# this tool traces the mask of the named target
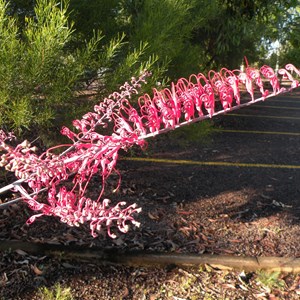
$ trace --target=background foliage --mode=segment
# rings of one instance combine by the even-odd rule
[[[52,132],[56,135],[59,128],[92,106],[91,100],[81,96],[82,92],[93,86],[97,94],[92,101],[98,101],[125,81],[138,74],[144,68],[150,69],[154,75],[145,89],[149,90],[151,86],[163,86],[171,80],[194,73],[204,72],[212,68],[217,69],[221,67],[238,68],[246,55],[251,63],[271,63],[274,68],[277,61],[281,63],[291,62],[299,65],[300,22],[298,1],[278,0],[251,1],[223,0],[98,0],[14,0],[10,1],[0,0],[0,125],[5,128],[14,130],[21,134],[33,133],[44,140],[48,137],[52,138]]]

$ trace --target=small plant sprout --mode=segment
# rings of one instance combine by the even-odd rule
[[[257,279],[256,279],[259,284],[263,285],[264,288],[271,290],[274,288],[282,288],[285,286],[285,282],[280,277],[281,273],[278,271],[271,272],[263,271],[264,270],[257,272]]]
[[[39,289],[39,295],[41,300],[73,300],[73,297],[70,288],[63,288],[60,284],[56,284],[54,287],[50,288],[43,287]]]

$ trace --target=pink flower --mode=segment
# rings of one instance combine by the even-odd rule
[[[119,91],[111,94],[100,103],[94,106],[94,111],[86,113],[82,118],[73,121],[74,131],[66,127],[62,128],[61,133],[70,139],[71,143],[67,145],[59,145],[49,149],[40,155],[35,154],[36,150],[27,140],[13,148],[6,143],[14,138],[13,134],[0,130],[0,146],[1,156],[0,165],[13,172],[20,180],[17,185],[13,185],[31,209],[39,212],[27,220],[28,225],[43,215],[55,216],[70,226],[79,226],[84,223],[89,223],[92,236],[96,237],[104,229],[111,238],[117,238],[117,231],[124,233],[128,232],[130,225],[139,226],[139,222],[133,218],[142,210],[134,204],[127,206],[124,200],[112,206],[109,200],[103,197],[105,191],[107,179],[113,172],[120,177],[115,189],[119,188],[121,176],[116,167],[120,150],[127,150],[135,145],[146,146],[145,138],[158,134],[231,110],[236,103],[240,108],[240,85],[244,86],[254,102],[254,84],[259,87],[263,101],[268,95],[269,91],[263,87],[262,74],[272,85],[274,95],[284,91],[280,87],[278,78],[272,68],[264,66],[259,69],[247,67],[245,72],[235,70],[231,71],[224,68],[219,72],[210,71],[207,77],[200,73],[191,75],[188,79],[182,78],[171,84],[171,88],[153,89],[153,95],[145,94],[139,97],[137,107],[130,103],[129,99],[138,93],[139,88],[149,74],[145,72],[138,78],[132,78],[130,83],[126,82]],[[285,69],[281,69],[278,73],[292,81],[291,89],[299,85],[298,80],[294,79],[291,72],[300,75],[300,71],[289,63]],[[88,198],[91,181],[95,176],[101,186],[99,193],[95,199]],[[41,192],[48,189],[48,202],[39,202],[38,197]],[[113,132],[109,135],[102,134],[101,128],[113,128]],[[63,149],[60,155],[55,154],[54,149]],[[215,105],[218,100],[223,106]],[[22,183],[27,182],[26,188]]]

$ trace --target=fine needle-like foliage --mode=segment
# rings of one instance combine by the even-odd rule
[[[0,99],[1,124],[20,132],[22,129],[34,126],[50,126],[50,122],[59,118],[60,113],[63,108],[72,109],[71,101],[72,89],[83,73],[86,64],[96,50],[97,45],[102,37],[98,34],[86,44],[86,48],[70,54],[66,48],[71,38],[73,32],[72,25],[68,21],[68,0],[59,4],[54,0],[37,0],[33,17],[26,17],[24,28],[18,28],[16,19],[8,15],[7,9],[8,5],[6,0],[0,0],[0,59],[1,63],[0,70]]]
[[[86,90],[89,84],[96,81],[98,88],[98,96],[103,97],[103,94],[112,91],[121,83],[129,79],[132,74],[139,74],[144,68],[153,69],[156,76],[162,77],[164,70],[163,64],[157,65],[158,56],[148,55],[145,51],[149,44],[142,41],[138,47],[128,47],[128,41],[125,34],[121,33],[103,44],[104,34],[99,30],[94,32],[88,41],[84,41],[79,45],[74,46],[75,32],[74,26],[69,17],[69,0],[58,2],[54,0],[37,0],[32,14],[24,17],[24,22],[9,14],[9,6],[6,0],[0,0],[0,126],[12,130],[17,134],[28,131],[42,138],[43,142],[49,143],[46,138],[56,136],[51,134],[53,129],[57,130],[64,124],[68,124],[75,118],[80,116],[87,108],[87,103],[83,100],[77,98],[80,92]]]

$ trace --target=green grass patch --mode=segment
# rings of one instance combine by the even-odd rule
[[[213,123],[209,120],[205,120],[198,123],[196,123],[179,128],[175,130],[170,133],[170,137],[179,141],[179,143],[183,146],[187,146],[191,144],[197,143],[198,144],[209,144],[211,141],[211,136],[214,130]]]

